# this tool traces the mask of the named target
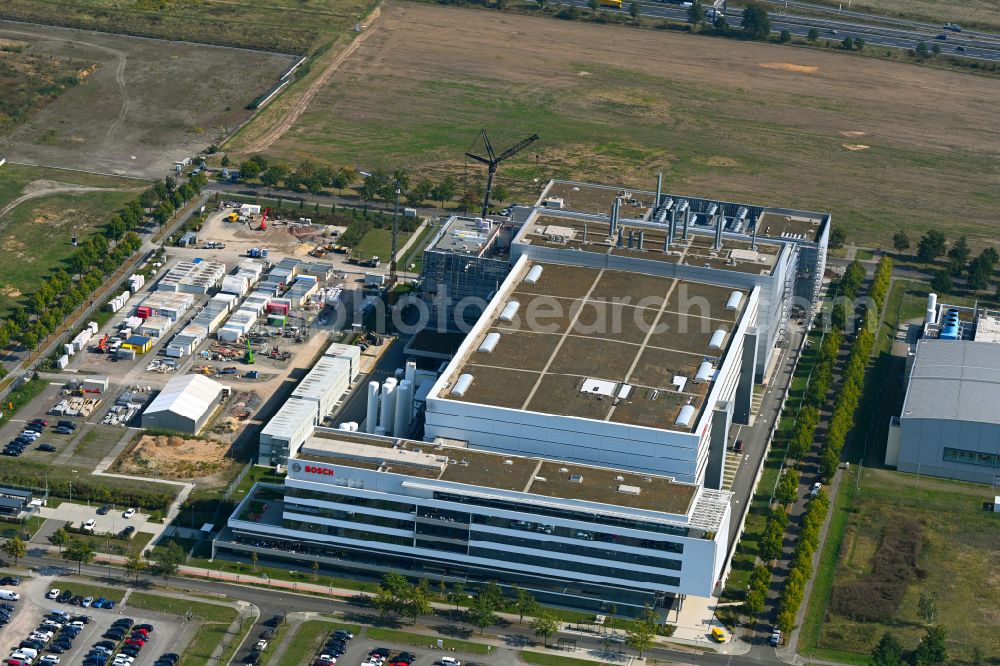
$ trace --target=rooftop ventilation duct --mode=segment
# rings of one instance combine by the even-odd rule
[[[520,305],[518,301],[514,300],[509,302],[502,311],[499,317],[500,321],[510,323],[517,314]]]
[[[497,331],[488,333],[478,349],[479,352],[492,353],[500,340],[500,335]]]
[[[523,278],[523,283],[533,285],[537,283],[543,271],[543,266],[539,265],[534,265],[528,272],[524,279]]]
[[[713,249],[718,250],[722,248],[722,233],[725,222],[724,216],[720,214],[715,219],[715,240]]]
[[[676,426],[685,427],[690,427],[693,418],[696,412],[695,406],[688,404],[682,407],[674,423]]]
[[[450,391],[450,395],[458,397],[464,396],[473,381],[474,377],[473,375],[466,373],[460,376]]]
[[[711,381],[715,371],[710,361],[703,361],[700,365],[694,379],[695,383],[703,383]]]
[[[709,343],[709,347],[713,349],[721,349],[725,340],[726,334],[725,329],[720,328],[715,331],[712,336]]]

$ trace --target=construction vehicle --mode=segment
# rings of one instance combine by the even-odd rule
[[[249,340],[247,340],[246,343],[247,350],[243,361],[247,364],[254,364],[255,362],[254,355]]]
[[[266,219],[269,212],[269,208],[265,208],[262,214],[260,225],[258,228],[259,231],[266,231],[267,229]]]
[[[110,335],[106,334],[98,341],[98,348],[99,352],[103,353],[107,352],[108,341]]]
[[[339,254],[345,254],[349,252],[350,248],[346,246],[337,244],[339,245],[334,245],[332,251]]]
[[[319,258],[323,257],[328,253],[327,248],[323,245],[317,245],[309,254],[314,257]]]
[[[226,221],[235,223],[235,222],[239,221],[239,214],[237,211],[233,211],[224,217]]]

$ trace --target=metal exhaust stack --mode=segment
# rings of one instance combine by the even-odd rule
[[[654,208],[660,206],[662,192],[663,174],[662,172],[659,172],[657,177],[656,196],[654,206]]]
[[[688,235],[689,225],[692,211],[689,205],[685,210],[683,225],[683,234],[682,236],[683,240],[688,240]]]
[[[716,217],[715,241],[713,249],[717,250],[721,249],[722,243],[722,232],[724,224],[724,217],[722,214],[718,214]]]
[[[624,231],[621,227],[617,231],[617,247],[623,247],[624,239]]]
[[[756,251],[757,248],[756,245],[757,230],[760,220],[759,216],[754,219],[751,237],[751,250]]]
[[[618,231],[618,216],[619,198],[616,197],[613,202],[611,211],[611,215],[609,235],[610,237],[614,237]]]
[[[640,251],[644,251],[644,230],[640,229],[638,235],[638,245],[637,249]]]
[[[632,249],[634,245],[634,236],[635,232],[633,228],[629,230],[628,239],[628,249]]]
[[[588,240],[588,228],[586,224],[584,224],[583,227],[583,235],[582,240],[584,244],[586,244]]]
[[[665,241],[665,251],[669,249],[669,245],[673,242],[676,228],[677,208],[678,210],[679,205],[675,205],[671,211],[668,229]]]

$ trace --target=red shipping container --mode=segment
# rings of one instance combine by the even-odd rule
[[[149,318],[153,315],[152,308],[145,306],[139,306],[136,310],[136,316],[141,318],[144,320]]]

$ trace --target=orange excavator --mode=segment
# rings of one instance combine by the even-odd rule
[[[267,229],[266,219],[269,212],[269,208],[265,208],[265,209],[262,215],[261,222],[259,228],[260,231],[266,231]]]
[[[110,335],[106,334],[98,341],[98,350],[103,353],[107,351],[109,336]]]

